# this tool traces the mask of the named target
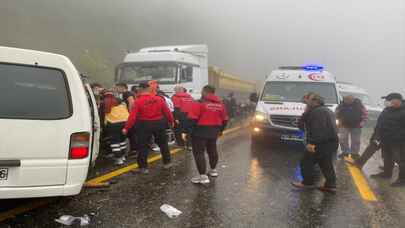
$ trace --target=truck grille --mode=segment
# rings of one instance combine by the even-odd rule
[[[279,126],[293,128],[297,128],[298,126],[298,122],[300,117],[298,116],[293,116],[275,115],[270,115],[270,119],[273,125],[277,125]]]

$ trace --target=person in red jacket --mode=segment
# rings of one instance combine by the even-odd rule
[[[172,99],[174,107],[174,117],[176,122],[175,131],[175,136],[178,146],[185,146],[185,143],[183,137],[182,139],[182,134],[187,134],[188,132],[186,127],[187,125],[188,117],[187,117],[191,110],[194,101],[191,95],[186,92],[184,92],[184,88],[180,86],[176,86],[175,89],[175,93],[172,97]]]
[[[148,82],[148,84],[150,88],[150,93],[153,95],[157,95],[157,93],[159,89],[159,85],[157,81],[156,80],[152,80]]]
[[[172,114],[165,102],[161,97],[151,94],[151,89],[149,85],[145,83],[143,83],[139,86],[142,91],[140,95],[137,99],[131,112],[123,132],[125,134],[136,125],[137,129],[143,129],[138,131],[138,141],[139,143],[138,156],[137,160],[141,173],[145,174],[149,173],[147,161],[149,147],[148,145],[152,136],[154,136],[156,142],[160,148],[163,158],[164,168],[171,168],[171,157],[168,145],[168,141],[166,133],[167,124],[172,127],[174,124],[174,119]]]
[[[201,101],[194,103],[191,112],[189,113],[189,117],[193,122],[191,136],[192,134],[192,144],[193,152],[197,168],[200,175],[191,179],[192,183],[199,184],[208,184],[210,181],[207,175],[206,161],[205,156],[205,151],[207,151],[211,170],[208,173],[211,177],[217,177],[218,173],[216,170],[216,166],[218,161],[217,140],[227,125],[228,117],[225,106],[221,101],[219,97],[215,95],[215,88],[208,85],[203,88]]]

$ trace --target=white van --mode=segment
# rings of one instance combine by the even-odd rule
[[[69,59],[60,55],[36,51],[5,47],[0,47],[0,180],[0,199],[58,196],[66,196],[79,194],[87,177],[88,171],[98,154],[99,120],[94,98],[89,86],[82,83],[79,73]]]
[[[332,110],[335,110],[340,100],[336,85],[335,77],[328,72],[323,70],[323,67],[310,65],[312,66],[294,67],[281,67],[273,72],[267,77],[256,108],[256,112],[252,122],[252,142],[269,137],[279,139],[282,141],[302,141],[304,133],[298,129],[298,121],[305,109],[305,104],[302,103],[302,96],[309,92],[316,92],[325,98],[326,105]]]

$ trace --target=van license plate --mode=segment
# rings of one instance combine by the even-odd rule
[[[299,135],[281,135],[281,140],[288,141],[303,141],[303,138]]]
[[[9,179],[8,178],[8,168],[0,168],[0,181],[5,180]]]

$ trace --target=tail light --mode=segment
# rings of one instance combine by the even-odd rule
[[[82,132],[80,133],[75,133],[71,135],[69,158],[70,159],[82,159],[88,157],[89,153],[90,138],[90,134],[87,132]]]

